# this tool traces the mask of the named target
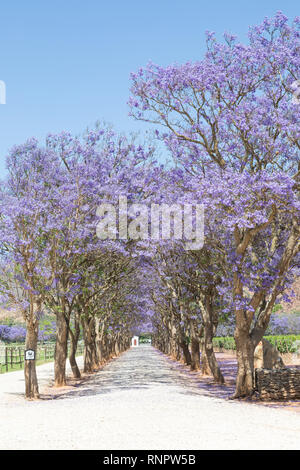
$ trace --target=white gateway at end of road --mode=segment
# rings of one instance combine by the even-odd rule
[[[137,336],[133,336],[131,342],[131,346],[134,347],[138,347],[139,345],[139,337]]]

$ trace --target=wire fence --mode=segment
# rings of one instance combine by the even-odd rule
[[[13,345],[8,346],[4,345],[0,345],[0,373],[8,372],[8,371],[21,369],[24,367],[25,345]],[[48,343],[39,345],[36,350],[36,361],[40,363],[49,361],[54,360],[55,350],[55,343]],[[83,354],[84,346],[83,342],[79,342],[77,348],[76,356]],[[68,345],[68,352],[71,346]]]

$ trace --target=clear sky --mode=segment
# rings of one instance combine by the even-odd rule
[[[7,83],[6,105],[0,104],[0,176],[4,173],[6,151],[13,145],[21,143],[32,136],[42,139],[50,132],[71,131],[76,134],[81,133],[87,126],[91,127],[98,120],[104,120],[115,125],[119,131],[145,129],[145,124],[138,123],[128,116],[127,103],[130,85],[129,74],[150,61],[163,65],[176,62],[180,63],[201,58],[205,50],[204,31],[209,30],[215,31],[219,37],[225,30],[236,34],[245,41],[249,25],[260,23],[265,16],[271,16],[280,9],[288,17],[293,18],[300,14],[299,1],[295,0],[153,0],[87,0],[83,1],[71,0],[32,1],[17,0],[9,2],[1,2],[0,11],[0,79]]]

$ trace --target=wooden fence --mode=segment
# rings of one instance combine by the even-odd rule
[[[0,345],[0,373],[6,372],[10,370],[17,370],[18,368],[22,369],[24,365],[24,356],[25,346],[20,345],[12,346]],[[36,352],[36,361],[45,362],[54,359],[55,349],[55,343],[49,343],[47,344],[42,344],[38,345]],[[77,349],[77,355],[83,354],[84,347],[83,342],[79,342]]]

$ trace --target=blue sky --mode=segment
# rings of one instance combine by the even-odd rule
[[[127,132],[146,129],[146,125],[135,121],[129,117],[127,103],[130,85],[129,74],[150,60],[161,65],[200,59],[205,51],[204,32],[208,30],[215,31],[220,38],[224,30],[237,34],[242,40],[246,40],[248,26],[261,22],[265,16],[272,16],[278,9],[292,19],[299,14],[298,2],[294,0],[262,0],[258,1],[220,0],[159,0],[144,1],[128,0],[42,1],[17,0],[0,4],[1,25],[0,30],[0,79],[6,83],[7,91],[6,105],[0,105],[0,176],[4,174],[5,156],[12,145],[20,143],[33,136],[43,140],[47,134],[67,130],[80,134],[87,126],[91,127],[98,119],[113,123],[118,130]]]

